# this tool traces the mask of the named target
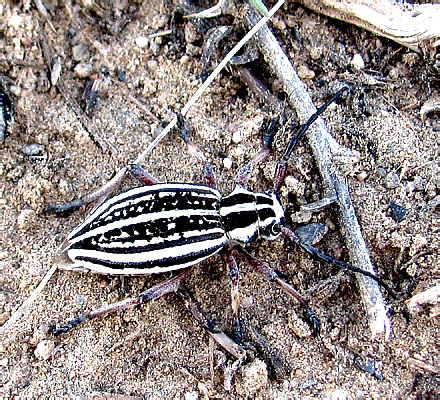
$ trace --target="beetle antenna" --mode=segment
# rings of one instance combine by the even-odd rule
[[[277,193],[283,181],[287,166],[287,162],[293,151],[298,142],[303,138],[307,130],[318,118],[328,107],[331,104],[346,91],[350,89],[346,86],[341,89],[328,100],[302,125],[300,127],[290,140],[284,152],[277,165],[275,175],[274,184],[274,188]]]
[[[353,272],[361,273],[361,274],[370,278],[377,282],[380,285],[394,298],[396,298],[396,294],[383,280],[373,273],[369,271],[356,267],[339,260],[320,252],[315,248],[309,244],[300,239],[300,237],[290,228],[282,226],[282,230],[283,234],[293,242],[299,246],[313,256],[330,264],[333,264],[341,268],[347,269]]]

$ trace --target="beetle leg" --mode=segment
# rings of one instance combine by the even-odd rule
[[[278,126],[278,122],[276,120],[272,120],[264,130],[262,140],[263,144],[263,148],[252,157],[239,171],[237,175],[235,180],[236,184],[246,187],[250,176],[251,168],[255,165],[261,162],[266,159],[270,152],[271,144],[273,138]]]
[[[176,292],[182,282],[187,276],[192,268],[190,267],[184,269],[176,276],[142,292],[138,297],[124,300],[116,303],[111,304],[89,313],[73,319],[57,329],[54,325],[50,329],[50,333],[57,336],[70,330],[85,321],[96,318],[108,313],[113,312],[146,303],[159,298],[171,292]]]
[[[308,304],[308,300],[305,298],[289,284],[282,279],[280,277],[269,265],[251,255],[242,248],[238,246],[234,247],[234,251],[237,251],[240,255],[256,272],[265,277],[268,281],[273,282],[279,285],[281,289],[296,299],[303,307],[304,315],[307,321],[312,328],[316,337],[320,332],[320,323],[315,313],[310,308]]]
[[[232,254],[231,250],[227,249],[220,252],[223,262],[227,269],[228,277],[230,279],[231,287],[231,304],[233,316],[232,326],[233,334],[233,338],[236,343],[242,343],[242,331],[240,322],[239,317],[239,311],[240,301],[238,281],[239,281],[239,271],[237,263],[235,259]]]
[[[200,305],[194,298],[192,294],[184,284],[181,284],[176,292],[195,319],[209,335],[227,351],[235,357],[242,360],[245,356],[245,350],[238,344],[230,338],[222,331],[219,328],[206,312],[202,309]]]
[[[137,164],[132,164],[128,167],[130,175],[137,180],[142,184],[147,186],[150,185],[160,183],[160,181],[148,172],[143,168]]]
[[[180,135],[182,139],[186,145],[190,154],[197,158],[197,159],[203,166],[202,170],[203,174],[204,181],[201,183],[209,187],[216,188],[216,181],[214,171],[212,167],[208,162],[205,156],[202,151],[195,146],[189,139],[188,134],[188,130],[185,125],[184,118],[181,114],[177,114],[177,124],[179,131]]]
[[[104,201],[106,197],[114,191],[121,181],[125,175],[127,171],[127,167],[124,167],[119,170],[111,180],[107,182],[104,186],[97,190],[84,196],[78,200],[63,205],[55,206],[46,206],[43,211],[43,213],[54,213],[59,216],[63,217],[69,215],[73,211],[80,206],[96,201],[99,201],[95,206],[95,208],[99,206]]]

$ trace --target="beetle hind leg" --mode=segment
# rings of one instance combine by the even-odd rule
[[[174,277],[148,289],[140,294],[138,297],[129,299],[114,303],[71,320],[59,328],[52,326],[50,329],[50,333],[56,336],[67,332],[74,328],[85,321],[99,317],[108,313],[113,312],[131,307],[134,307],[157,299],[168,293],[177,291],[182,282],[188,275],[192,267],[190,267],[182,270],[179,274]]]

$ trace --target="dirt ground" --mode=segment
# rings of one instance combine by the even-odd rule
[[[387,40],[289,3],[280,12],[271,26],[318,106],[327,99],[334,84],[349,83],[353,91],[326,112],[324,118],[337,141],[361,153],[361,160],[347,169],[347,182],[376,271],[400,295],[395,301],[384,292],[392,325],[391,339],[371,338],[354,275],[314,260],[288,243],[257,241],[248,250],[288,276],[292,284],[309,299],[322,324],[321,339],[313,338],[297,303],[241,263],[242,314],[251,326],[264,337],[288,367],[289,373],[279,381],[268,375],[271,366],[257,350],[249,350],[247,361],[234,378],[231,392],[224,391],[221,363],[227,356],[194,321],[174,294],[147,305],[93,320],[56,339],[48,333],[50,324],[59,324],[100,306],[131,297],[163,280],[164,276],[114,277],[58,270],[38,297],[0,343],[0,396],[104,398],[281,398],[307,396],[328,398],[383,397],[417,397],[438,395],[438,310],[425,305],[417,314],[408,310],[406,299],[439,284],[438,229],[438,115],[428,114],[423,121],[419,110],[427,100],[439,95],[439,73],[429,56],[424,58]],[[107,3],[82,0],[71,6],[85,25],[81,28],[66,10],[65,2],[46,1],[51,23],[42,24],[33,2],[17,1],[0,6],[0,72],[12,79],[16,103],[11,135],[0,146],[0,208],[2,217],[0,319],[3,325],[33,291],[54,262],[58,247],[69,232],[84,219],[91,207],[83,207],[66,218],[41,215],[45,205],[66,203],[100,187],[121,167],[134,160],[200,85],[202,36],[188,20],[177,23],[181,41],[170,35],[145,38],[171,28],[172,1],[153,0],[142,3],[120,0]],[[269,109],[242,83],[235,68],[226,69],[186,117],[192,139],[215,167],[219,189],[224,193],[231,192],[236,171],[260,146],[258,131]],[[221,328],[230,334],[229,280],[218,256],[196,267],[187,282],[198,300]],[[193,182],[200,167],[173,132],[141,164],[162,181]],[[295,183],[295,194],[282,187],[281,196],[289,220],[297,220],[298,204],[315,201],[322,196],[319,176],[308,146],[304,141],[291,159],[288,174]],[[324,222],[331,229],[317,246],[328,254],[349,262],[333,207],[306,218],[306,222]],[[251,187],[256,190],[270,190],[274,165],[287,138],[280,137],[268,162],[252,174]],[[93,73],[101,80],[99,96],[86,130],[77,107],[84,107],[83,92]],[[54,59],[61,59],[60,89],[51,86],[41,47],[43,34]],[[259,58],[248,67],[282,100],[282,89]],[[231,47],[244,32],[232,17],[209,20],[209,25],[234,24],[234,34],[220,46]],[[356,365],[359,360],[375,362],[376,377]],[[400,221],[391,213],[391,201],[405,208],[406,213]],[[92,136],[97,132],[109,149],[103,150]],[[361,54],[365,67],[356,62],[355,54]],[[127,177],[124,188],[137,184]]]

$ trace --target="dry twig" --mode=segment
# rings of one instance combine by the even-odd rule
[[[335,200],[338,205],[341,229],[350,254],[350,259],[353,265],[373,273],[375,273],[349,195],[344,176],[333,162],[333,158],[338,145],[325,126],[323,121],[320,117],[309,130],[307,136],[315,157],[322,177],[325,190],[325,196]],[[274,76],[280,80],[289,96],[290,104],[296,111],[302,124],[317,110],[289,60],[269,28],[265,25],[256,35],[256,42]],[[371,279],[360,274],[357,274],[362,300],[367,312],[370,329],[373,337],[384,332],[387,339],[390,335],[390,321],[387,315],[387,310],[379,288],[378,284]],[[254,9],[248,7],[245,18],[247,26],[254,26],[259,17]],[[339,151],[347,153],[350,151],[339,147]]]

